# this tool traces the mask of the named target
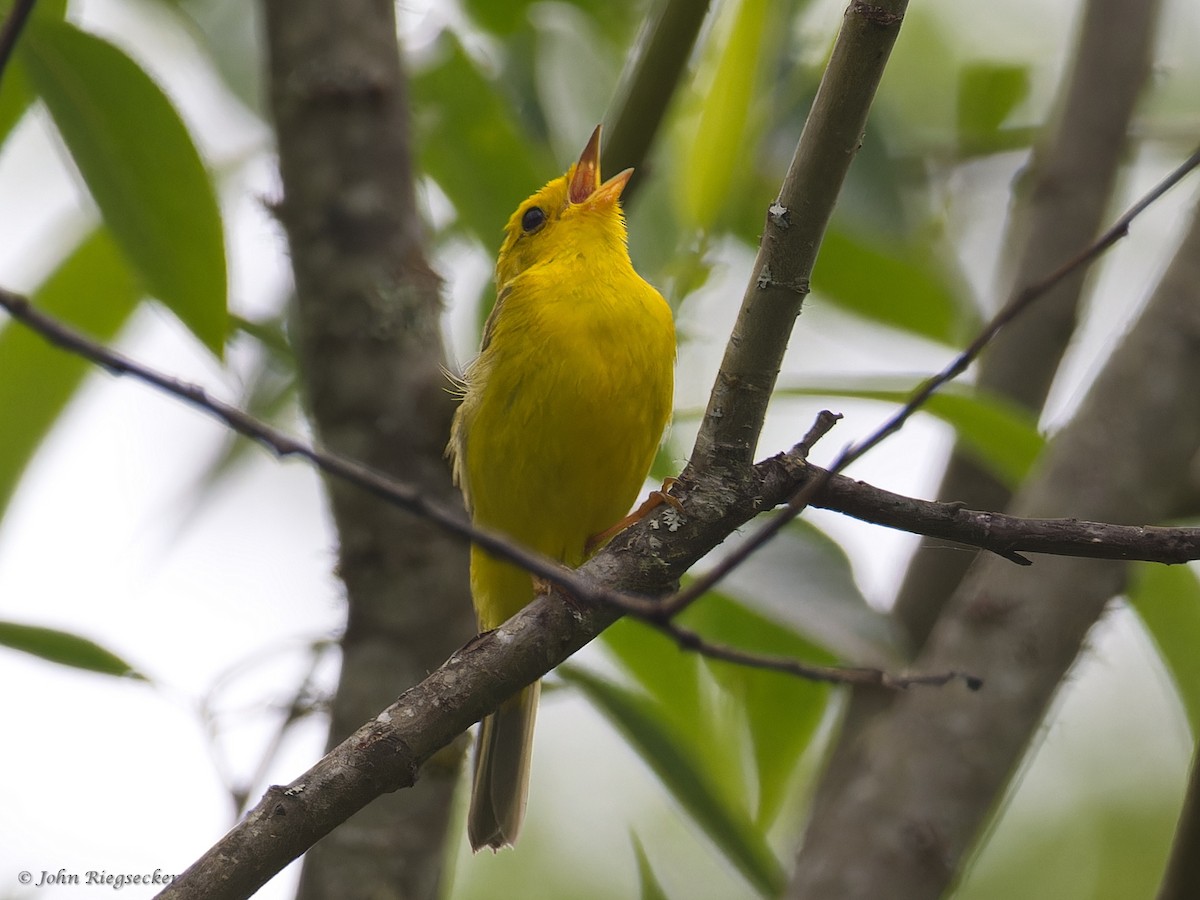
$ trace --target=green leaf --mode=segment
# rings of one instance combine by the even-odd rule
[[[498,249],[503,226],[521,201],[567,168],[559,168],[541,146],[532,142],[514,127],[515,115],[507,102],[497,92],[495,82],[484,77],[456,39],[446,35],[436,49],[436,62],[412,76],[415,146],[420,148],[419,166],[437,182],[457,210],[459,226],[482,241],[491,253]]]
[[[106,223],[128,260],[139,272],[150,291],[167,305],[204,345],[220,357],[226,334],[226,269],[222,223],[212,183],[183,122],[164,93],[137,64],[112,44],[65,23],[32,21],[19,50],[33,87],[46,105]]]
[[[721,689],[703,659],[696,653],[682,649],[669,637],[642,622],[626,619],[607,631],[604,643],[625,671],[656,706],[658,720],[676,739],[687,746],[694,763],[727,807],[748,811],[748,784],[742,776],[745,744],[743,724],[728,693]]]
[[[669,900],[668,895],[655,875],[643,845],[636,835],[633,835],[633,845],[638,865],[639,883],[640,887],[639,894],[640,900]]]
[[[842,308],[877,322],[949,345],[956,345],[978,323],[974,307],[964,301],[965,293],[935,257],[919,248],[892,241],[887,247],[838,227],[836,223],[825,235],[812,277],[813,291],[821,298],[827,298]]]
[[[0,422],[4,422],[4,436],[0,443],[0,516],[6,507],[29,460],[87,374],[95,368],[88,362],[51,346],[44,339],[19,323],[9,322],[0,334]],[[75,326],[97,340],[107,341],[114,337],[133,312],[144,292],[105,229],[99,228],[77,248],[30,298],[42,311]]]
[[[664,720],[669,721],[672,728],[682,735],[703,731],[708,714],[703,695],[703,669],[696,654],[682,651],[666,636],[642,622],[626,618],[605,631],[600,641],[622,667],[662,708]],[[717,768],[726,761],[722,755],[712,760],[715,744],[709,743],[710,768]]]
[[[45,19],[52,19],[61,21],[65,16],[68,3],[67,0],[40,0],[34,5],[32,15]],[[7,18],[13,5],[12,0],[0,0],[0,15]]]
[[[661,717],[661,706],[646,695],[626,688],[574,666],[560,666],[557,671],[566,680],[581,689],[624,735],[680,804],[751,884],[764,896],[776,897],[786,881],[784,870],[761,834],[749,819],[721,799],[721,794],[690,754],[690,747],[668,728]]]
[[[796,520],[721,583],[720,593],[708,593],[682,615],[679,622],[712,641],[751,652],[818,664],[830,664],[842,659],[865,665],[892,665],[901,655],[890,619],[871,608],[856,586],[850,563],[840,545],[805,520]],[[827,688],[788,675],[706,660],[704,664],[741,714],[749,736],[756,785],[755,821],[764,830],[780,815],[801,758],[810,745],[831,695]],[[744,537],[737,536],[721,552],[731,552]]]
[[[1008,486],[1014,487],[1024,480],[1045,445],[1045,440],[1038,430],[1036,417],[1005,398],[995,394],[957,385],[947,385],[927,401],[921,410],[953,426],[964,451]],[[907,402],[916,388],[915,384],[888,379],[863,378],[802,387],[788,386],[779,391],[780,396],[835,396],[878,400],[900,404]]]
[[[905,657],[888,616],[873,609],[856,585],[850,561],[839,544],[805,519],[797,519],[785,526],[777,536],[755,552],[754,557],[728,575],[720,584],[720,591],[804,641],[838,659],[858,665],[892,666]],[[747,537],[734,534],[707,562],[714,565],[725,553],[734,551]]]
[[[3,75],[3,79],[0,83],[0,146],[6,141],[13,129],[22,118],[36,99],[28,83],[28,79],[18,59],[10,58],[9,64]]]
[[[999,394],[977,391],[943,390],[928,401],[927,408],[930,413],[953,427],[964,451],[1009,486],[1015,488],[1024,480],[1045,446],[1045,439],[1038,430],[1036,416]]]
[[[1187,565],[1169,566],[1152,563],[1137,563],[1132,566],[1128,597],[1158,649],[1161,659],[1173,680],[1187,716],[1193,736],[1200,739],[1200,651],[1200,581],[1194,568]]]
[[[97,673],[143,680],[148,680],[121,658],[87,638],[55,629],[0,621],[0,645],[27,653],[58,664]]]
[[[725,5],[728,19],[715,25],[724,34],[719,57],[713,67],[706,95],[702,100],[695,132],[683,151],[682,165],[675,170],[682,197],[682,210],[693,225],[703,231],[711,228],[731,191],[736,178],[747,170],[745,165],[747,129],[759,71],[764,40],[768,35],[767,24],[775,24],[769,13],[771,5],[767,0],[741,0],[736,4]]]
[[[32,105],[36,97],[28,82],[28,78],[18,56],[9,57],[0,86],[0,146],[6,141],[12,130]],[[32,15],[45,19],[61,19],[65,16],[66,0],[44,0],[34,6]],[[7,20],[13,4],[11,0],[0,0],[0,20]]]
[[[704,661],[746,719],[751,742],[757,785],[756,824],[764,831],[771,826],[781,811],[800,758],[809,745],[822,718],[830,693],[828,687],[792,676],[714,660]],[[832,664],[837,660],[792,630],[728,596],[711,592],[692,605],[680,618],[680,623],[711,640],[745,651],[818,664]]]
[[[1011,141],[1001,133],[1001,126],[1020,102],[1028,96],[1030,88],[1030,74],[1028,65],[1009,64],[990,62],[974,62],[966,65],[959,74],[957,101],[957,129],[960,152],[967,155],[1011,149]]]

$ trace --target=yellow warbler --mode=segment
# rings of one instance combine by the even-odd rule
[[[599,165],[600,131],[598,126],[576,164],[520,205],[507,224],[496,267],[497,301],[484,330],[480,356],[466,369],[463,399],[454,420],[448,452],[474,521],[573,567],[583,563],[589,551],[589,538],[607,530],[630,509],[650,466],[672,406],[675,337],[670,309],[660,294],[634,271],[627,251],[627,232],[618,199],[633,170],[626,170],[601,184]],[[473,849],[512,845],[524,816],[539,682],[510,699],[482,724],[478,739],[468,831]],[[481,631],[497,627],[531,601],[535,590],[529,573],[473,547],[471,555],[471,589]]]

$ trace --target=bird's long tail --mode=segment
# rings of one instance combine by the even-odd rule
[[[514,844],[523,820],[528,790],[533,734],[541,682],[535,682],[507,701],[492,715],[484,718],[477,741],[472,794],[468,818],[468,836],[474,852],[489,846],[493,850]]]

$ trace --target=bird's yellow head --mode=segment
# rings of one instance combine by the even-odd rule
[[[496,281],[500,288],[531,266],[565,255],[581,256],[592,255],[610,261],[614,257],[628,261],[627,235],[619,198],[633,171],[627,169],[602,183],[600,172],[600,143],[601,127],[597,126],[579,159],[564,175],[551,181],[519,206],[505,227],[505,237],[497,260]]]

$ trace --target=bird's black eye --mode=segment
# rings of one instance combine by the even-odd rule
[[[522,230],[527,234],[535,232],[543,226],[546,220],[545,212],[539,206],[534,206],[526,210],[522,217],[521,222]]]

